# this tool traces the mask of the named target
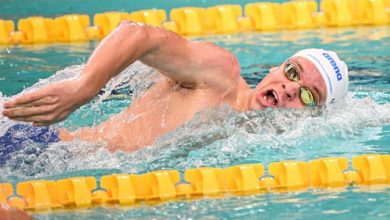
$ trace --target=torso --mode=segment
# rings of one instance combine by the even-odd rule
[[[94,128],[82,129],[77,132],[80,139],[91,141],[99,141],[106,142],[109,149],[113,151],[118,150],[129,151],[138,149],[151,144],[159,137],[170,131],[172,131],[191,119],[195,113],[201,111],[206,108],[216,106],[222,103],[226,103],[234,105],[234,98],[227,94],[220,94],[210,89],[203,89],[199,88],[195,89],[185,88],[176,83],[169,80],[162,80],[156,84],[130,106],[119,114],[115,115],[100,125]]]

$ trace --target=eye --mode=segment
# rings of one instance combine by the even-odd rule
[[[285,73],[288,79],[296,81],[300,80],[299,79],[299,75],[294,64],[288,63],[286,63],[285,69]]]

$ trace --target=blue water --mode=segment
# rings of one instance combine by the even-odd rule
[[[350,91],[345,103],[320,110],[269,109],[260,112],[238,113],[225,106],[201,112],[191,121],[160,139],[152,146],[133,153],[111,153],[101,146],[79,142],[52,144],[41,156],[27,155],[27,149],[14,155],[5,168],[0,168],[0,182],[17,182],[32,179],[56,179],[74,176],[89,175],[98,178],[103,175],[120,172],[142,173],[162,169],[176,169],[182,171],[188,168],[205,166],[224,167],[242,163],[259,163],[268,164],[273,161],[292,159],[306,161],[322,157],[343,156],[348,158],[367,153],[390,153],[390,49],[390,27],[360,27],[348,29],[331,29],[266,33],[251,33],[200,38],[195,40],[208,40],[228,49],[238,56],[241,66],[242,74],[251,86],[255,86],[271,67],[278,65],[299,49],[317,47],[334,50],[348,64],[350,71]],[[169,202],[155,205],[141,204],[137,206],[98,208],[35,214],[38,219],[114,218],[119,219],[181,219],[185,218],[218,219],[267,219],[271,218],[282,219],[348,219],[353,218],[376,219],[389,219],[389,187],[351,187],[338,189],[308,190],[303,192],[262,194],[247,196],[227,196],[223,198],[210,198]],[[78,74],[96,43],[6,47],[0,48],[0,103],[36,83],[35,87],[49,83],[38,80],[51,76],[49,82],[72,77]],[[131,97],[142,93],[155,77],[153,71],[137,62],[115,80],[91,103],[74,112],[66,121],[59,124],[70,129],[97,124],[131,104]],[[0,115],[0,134],[13,123]],[[128,81],[125,85],[119,81]]]

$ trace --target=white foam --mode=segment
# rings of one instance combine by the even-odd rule
[[[5,168],[0,170],[0,177],[7,179],[16,176],[20,178],[42,177],[72,171],[91,169],[118,169],[124,172],[144,172],[156,169],[183,169],[196,166],[228,165],[245,160],[254,160],[264,162],[290,157],[295,158],[306,158],[319,154],[318,156],[354,153],[359,150],[370,150],[364,145],[358,145],[361,140],[380,138],[381,127],[390,123],[390,103],[382,104],[376,100],[389,99],[390,95],[386,92],[375,92],[355,90],[349,93],[349,97],[344,102],[337,105],[331,105],[324,109],[271,109],[242,113],[237,112],[227,106],[205,110],[197,114],[194,119],[172,132],[157,140],[155,144],[137,152],[127,153],[118,152],[110,153],[103,146],[77,141],[69,143],[61,142],[50,145],[48,149],[38,156],[29,156],[23,151],[16,153]],[[136,63],[128,68],[108,83],[101,94],[90,107],[78,110],[77,114],[83,111],[93,111],[103,102],[112,98],[111,92],[115,89],[133,91],[125,95],[133,98],[140,95],[156,81],[156,75],[152,69],[140,63]],[[70,67],[58,72],[53,76],[39,82],[24,92],[39,88],[47,84],[76,77],[81,73],[82,65]],[[0,115],[0,133],[14,123]],[[0,104],[8,98],[0,94]],[[373,99],[367,95],[372,93]]]

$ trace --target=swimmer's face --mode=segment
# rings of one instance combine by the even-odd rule
[[[315,101],[316,105],[323,105],[326,100],[326,88],[325,83],[320,73],[315,66],[315,65],[305,58],[301,57],[295,57],[289,59],[277,67],[272,68],[269,73],[264,78],[256,87],[252,96],[250,105],[252,109],[263,109],[269,107],[300,108],[307,106],[301,96],[301,87],[303,87],[311,93]],[[299,82],[297,82],[286,77],[285,71],[288,66],[295,68]]]

